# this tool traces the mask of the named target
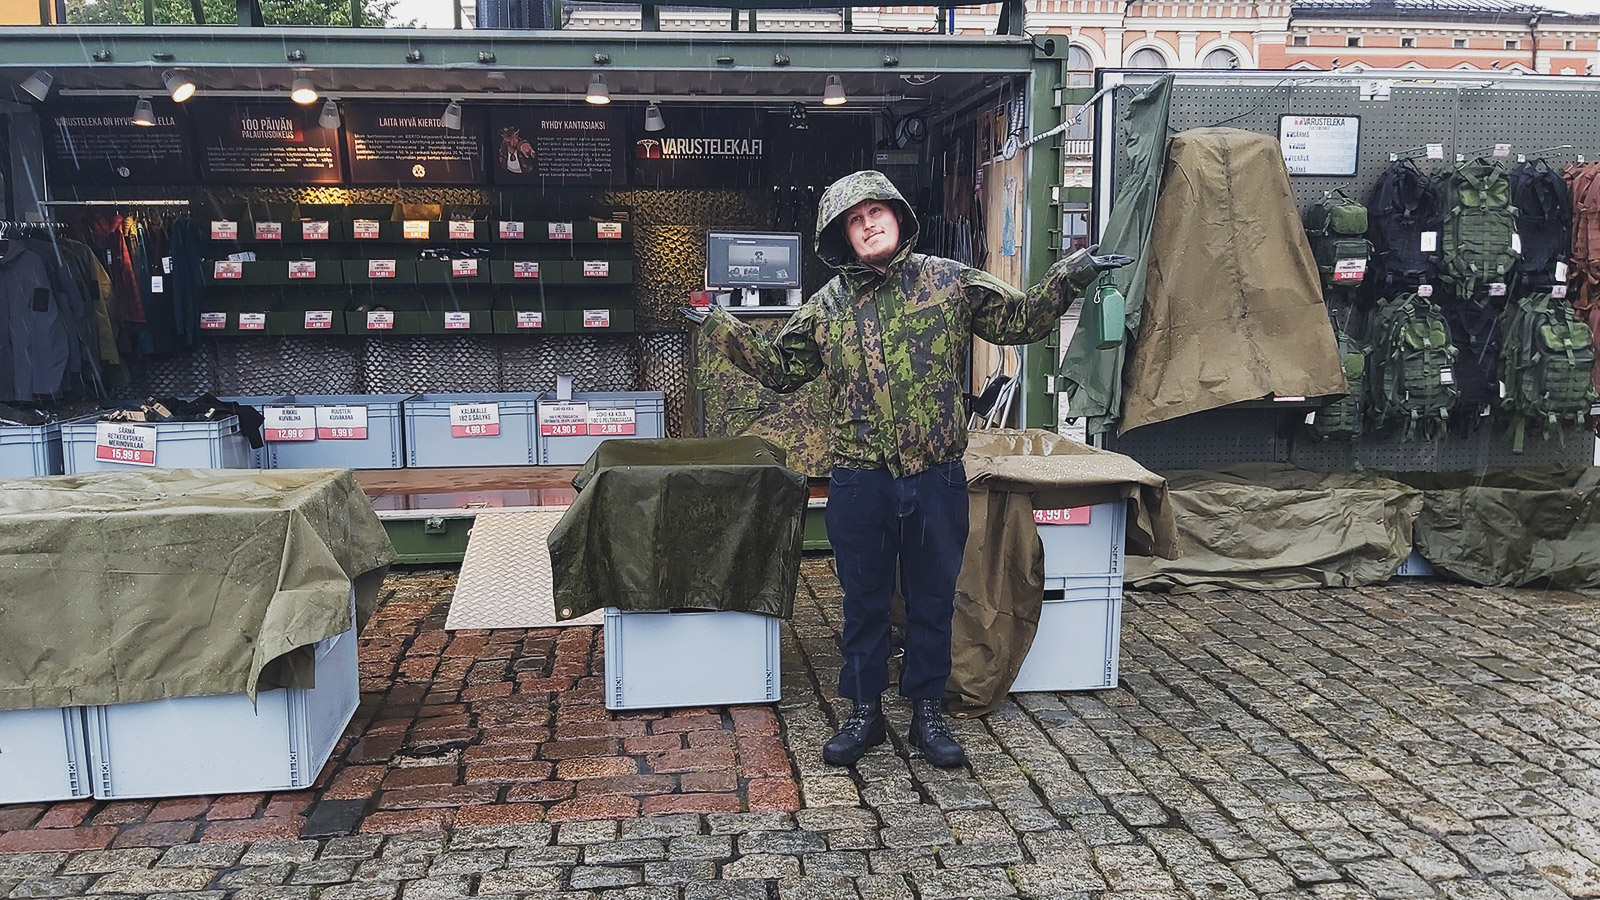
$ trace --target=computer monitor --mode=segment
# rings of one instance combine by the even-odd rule
[[[706,286],[712,289],[767,289],[780,290],[800,288],[801,235],[797,233],[713,232],[708,233]]]

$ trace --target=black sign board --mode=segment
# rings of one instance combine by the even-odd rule
[[[445,129],[442,119],[443,105],[435,103],[420,107],[414,104],[371,104],[349,103],[343,105],[343,125],[351,184],[483,184],[487,182],[484,160],[486,117],[483,108],[464,107],[459,130]]]
[[[194,123],[203,177],[208,183],[259,184],[337,184],[344,180],[338,128],[323,128],[318,122],[322,104],[303,106],[287,102],[235,103],[207,103],[195,110]]]
[[[196,178],[195,165],[188,141],[188,123],[182,107],[169,101],[154,101],[154,125],[133,125],[134,102],[130,101],[96,102],[53,107],[41,118],[48,170],[54,179],[66,184],[87,185],[147,185],[192,184]]]
[[[658,188],[695,187],[752,188],[763,186],[768,151],[767,118],[763,110],[740,110],[672,106],[664,109],[666,128],[657,132],[645,132],[642,127],[633,135],[632,174],[634,186]]]
[[[621,186],[626,184],[626,128],[620,110],[590,106],[500,106],[491,109],[489,142],[494,156],[494,181],[501,185],[584,185]]]

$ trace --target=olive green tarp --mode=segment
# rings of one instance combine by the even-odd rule
[[[1423,491],[1422,509],[1415,526],[1415,547],[1440,575],[1483,586],[1535,586],[1569,590],[1600,587],[1600,512],[1594,503],[1596,487],[1600,485],[1600,469],[1574,466],[1492,471],[1481,475],[1473,473],[1400,473],[1390,476]]]
[[[1380,583],[1392,577],[1412,551],[1412,524],[1422,505],[1421,493],[1397,482],[1371,474],[1315,472],[1280,464],[1246,464],[1215,471],[1176,471],[1167,473],[1181,556],[1172,560],[1128,559],[1127,581],[1131,587],[1179,592],[1225,589],[1270,590],[1359,586]]]
[[[1346,393],[1346,384],[1335,336],[1321,292],[1319,273],[1301,223],[1277,138],[1232,128],[1202,128],[1183,132],[1171,139],[1148,252],[1148,280],[1139,331],[1127,358],[1120,435],[1138,427],[1237,403],[1279,397],[1315,398]]]
[[[394,551],[373,509],[348,470],[243,471],[150,469],[0,481],[0,710],[112,704],[201,695],[255,693],[274,687],[314,687],[314,643],[349,630],[352,586],[359,624],[370,614]]]
[[[1057,509],[1119,502],[1128,504],[1126,553],[1173,555],[1176,545],[1176,532],[1164,480],[1121,454],[1088,447],[1053,433],[1037,430],[989,430],[972,432],[964,459],[969,491],[969,534],[957,587],[952,633],[952,672],[945,691],[953,712],[961,716],[984,715],[1004,699],[1033,643],[1043,602],[1044,576],[1043,548],[1033,516],[1034,509]]]
[[[791,612],[797,580],[808,491],[804,476],[785,467],[783,451],[760,438],[746,437],[708,439],[613,440],[603,442],[572,481],[579,495],[549,536],[556,617],[565,621],[608,606],[628,610],[699,609],[748,612],[787,618]]]

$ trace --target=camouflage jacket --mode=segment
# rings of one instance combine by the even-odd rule
[[[895,476],[909,476],[962,456],[967,442],[963,389],[974,335],[996,344],[1030,344],[1050,334],[1074,297],[1093,281],[1097,273],[1083,251],[1054,264],[1041,281],[1025,293],[987,273],[947,259],[911,253],[918,229],[910,208],[887,178],[876,172],[860,172],[835,182],[821,197],[816,238],[817,255],[839,273],[803,305],[771,340],[718,306],[702,326],[703,335],[738,367],[777,392],[791,392],[818,376],[827,379],[833,465],[850,468],[887,468]],[[897,205],[901,222],[901,248],[883,274],[854,260],[837,219],[844,210],[867,198]]]

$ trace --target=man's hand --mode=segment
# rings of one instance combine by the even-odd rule
[[[684,306],[679,308],[680,313],[687,319],[697,325],[703,323],[709,316],[709,310],[702,308]]]
[[[1098,255],[1099,245],[1089,248],[1090,262],[1097,270],[1102,271],[1123,267],[1135,261],[1132,257],[1119,254]]]

